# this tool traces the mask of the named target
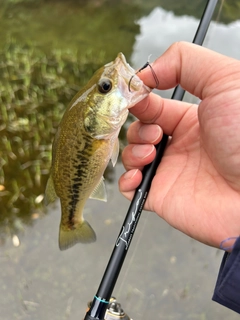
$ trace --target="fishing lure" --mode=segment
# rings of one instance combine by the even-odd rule
[[[158,87],[159,83],[158,77],[157,76],[155,72],[149,62],[148,60],[144,65],[144,66],[140,68],[140,69],[136,71],[134,75],[132,75],[129,81],[128,86],[129,92],[131,92],[131,87],[130,89],[131,82],[133,78],[137,73],[141,72],[141,71],[149,66],[152,72],[152,74],[156,84],[156,88]]]

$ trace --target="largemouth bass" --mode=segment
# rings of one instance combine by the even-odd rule
[[[58,197],[60,198],[62,212],[59,235],[59,250],[65,250],[78,242],[87,243],[95,241],[96,237],[95,232],[83,217],[83,209],[88,197],[106,201],[107,197],[103,179],[103,174],[110,159],[115,166],[119,152],[118,135],[120,130],[128,115],[128,109],[147,96],[151,90],[136,76],[134,71],[126,61],[123,54],[119,53],[116,59],[99,69],[90,80],[74,97],[67,108],[60,123],[54,139],[52,151],[52,164],[46,188],[45,199],[46,204],[53,201]]]

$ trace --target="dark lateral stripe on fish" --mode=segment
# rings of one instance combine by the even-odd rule
[[[69,226],[73,228],[73,221],[76,210],[76,206],[79,200],[79,190],[88,174],[89,156],[91,156],[93,152],[92,147],[92,138],[88,136],[85,136],[85,145],[83,150],[77,150],[75,158],[74,156],[71,160],[73,164],[74,172],[74,176],[72,179],[73,183],[71,184],[70,191],[71,198],[69,202],[69,213],[68,218]]]

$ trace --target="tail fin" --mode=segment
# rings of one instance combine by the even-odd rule
[[[77,243],[88,243],[95,242],[96,240],[96,235],[94,231],[87,221],[83,221],[83,222],[76,226],[75,229],[70,230],[66,230],[60,223],[59,240],[59,246],[60,250],[65,250],[73,246]]]

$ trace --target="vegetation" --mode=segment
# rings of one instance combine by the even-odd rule
[[[51,156],[51,145],[56,128],[66,106],[76,92],[86,81],[98,67],[103,64],[104,56],[100,54],[98,58],[94,58],[91,53],[86,53],[79,58],[76,52],[54,50],[48,56],[38,49],[27,46],[23,47],[11,42],[0,54],[0,76],[1,80],[0,91],[0,202],[1,211],[0,224],[7,233],[9,225],[14,226],[19,226],[21,221],[30,222],[32,214],[42,202],[44,190],[50,166]]]

